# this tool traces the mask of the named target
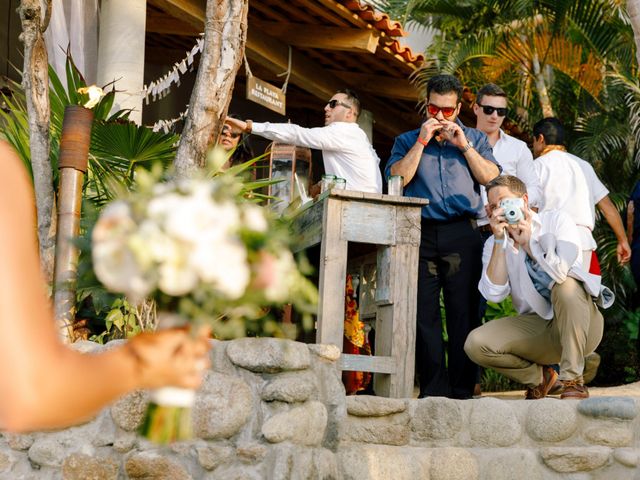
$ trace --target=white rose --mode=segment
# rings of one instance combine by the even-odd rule
[[[129,237],[135,230],[136,226],[131,216],[130,206],[123,201],[110,203],[103,211],[93,230],[92,239],[92,257],[97,278],[111,291],[125,293],[134,303],[142,299],[153,290],[152,274],[146,273],[141,267],[133,251],[129,250],[128,243]]]
[[[189,264],[185,254],[179,254],[161,264],[159,268],[159,279],[158,286],[160,290],[169,295],[174,296],[180,296],[185,295],[192,291],[198,284],[198,276],[196,270]]]
[[[211,284],[229,299],[237,299],[243,295],[250,280],[250,271],[247,262],[247,256],[245,247],[239,240],[230,239],[214,243],[199,243],[191,256],[191,262],[202,280]]]
[[[168,216],[170,216],[180,203],[182,196],[174,192],[169,192],[161,195],[158,195],[151,199],[147,206],[147,217],[158,222],[159,224],[163,224]]]
[[[268,227],[263,208],[256,205],[248,205],[244,207],[243,216],[246,228],[253,231],[260,232],[266,232]]]
[[[187,241],[192,241],[200,236],[223,237],[233,233],[238,226],[238,209],[233,203],[216,204],[211,199],[193,196],[182,196],[169,202],[171,209],[164,217],[162,224],[166,233],[172,237]]]
[[[177,249],[179,248],[178,243],[163,232],[155,221],[146,219],[140,225],[135,244],[136,245],[131,248],[135,250],[137,255],[146,257],[150,262],[154,262],[158,263],[166,261],[178,255]]]

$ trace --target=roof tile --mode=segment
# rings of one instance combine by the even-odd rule
[[[370,23],[375,28],[380,31],[385,33],[388,37],[401,37],[409,35],[402,27],[401,23],[393,20],[385,13],[378,12],[371,6],[366,4],[362,4],[360,0],[336,0],[362,19]],[[401,45],[397,39],[380,39],[392,52],[401,56],[407,63],[419,64],[424,61],[424,55],[420,54],[414,54],[411,48]]]

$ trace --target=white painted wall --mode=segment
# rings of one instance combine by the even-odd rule
[[[142,104],[143,100],[142,91],[144,79],[146,0],[102,0],[98,56],[97,83],[101,86],[116,80],[115,88],[118,92],[112,110],[133,109],[130,119],[140,124],[142,116]]]

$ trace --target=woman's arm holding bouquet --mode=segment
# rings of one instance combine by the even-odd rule
[[[16,154],[7,143],[0,141],[0,178],[4,179],[0,193],[0,343],[0,428],[18,431],[62,427],[87,419],[108,403],[134,389],[172,385],[194,388],[199,385],[204,370],[207,366],[208,334],[204,329],[195,340],[182,330],[140,335],[125,345],[94,355],[82,354],[67,348],[59,341],[39,266],[33,193],[29,180]]]

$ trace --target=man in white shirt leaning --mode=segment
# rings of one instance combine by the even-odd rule
[[[243,121],[231,118],[226,118],[224,122],[244,132],[256,134],[265,138],[289,144],[321,150],[326,173],[346,179],[346,189],[351,190],[376,193],[382,193],[382,180],[379,165],[380,160],[364,132],[356,122],[360,112],[360,102],[356,93],[348,89],[344,89],[335,93],[324,107],[325,127],[305,128],[295,124]]]
[[[589,394],[583,383],[584,357],[595,350],[601,340],[603,331],[603,318],[593,299],[602,299],[605,307],[612,303],[613,297],[610,291],[601,285],[599,276],[588,273],[581,254],[581,239],[574,221],[564,212],[556,210],[537,213],[530,209],[526,187],[522,181],[512,176],[499,176],[486,185],[489,203],[487,209],[493,234],[485,244],[483,255],[483,270],[479,288],[484,297],[493,302],[500,302],[510,294],[519,316],[493,320],[472,331],[467,338],[464,352],[479,365],[492,368],[527,387],[526,399],[544,398],[559,378],[563,385],[561,399],[586,399]],[[506,214],[503,202],[506,198],[515,203],[521,202],[521,206],[510,206]],[[550,365],[559,362],[560,370],[559,376]]]
[[[540,211],[559,209],[569,214],[576,224],[580,235],[585,264],[588,270],[592,261],[596,263],[591,254],[597,248],[592,233],[595,223],[595,206],[599,209],[617,237],[617,257],[620,264],[630,261],[631,251],[620,214],[608,196],[609,192],[599,179],[591,165],[580,158],[567,152],[564,146],[564,129],[558,118],[548,117],[536,123],[533,128],[534,141],[533,148],[536,159],[534,163],[542,188],[542,200],[540,204]]]

